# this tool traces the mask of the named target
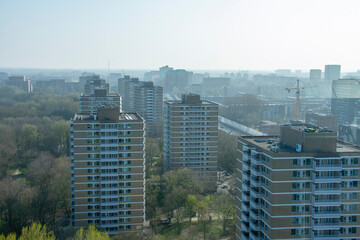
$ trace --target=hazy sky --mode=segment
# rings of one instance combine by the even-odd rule
[[[359,17],[360,1],[334,0],[223,0],[219,1],[205,0],[158,0],[141,1],[137,0],[105,0],[101,1],[85,0],[38,1],[34,0],[0,0],[0,67],[53,68],[106,68],[109,60],[111,69],[154,69],[167,64],[176,68],[199,69],[233,69],[266,70],[283,68],[300,69],[319,68],[324,69],[324,64],[341,64],[343,70],[350,71],[360,69],[360,36]]]

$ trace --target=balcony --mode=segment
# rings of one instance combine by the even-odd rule
[[[250,214],[251,218],[253,218],[255,220],[260,220],[260,218],[261,218],[259,213],[257,213],[252,210],[250,210]]]
[[[260,203],[255,201],[255,199],[251,198],[250,200],[250,204],[252,208],[259,209],[260,207]]]
[[[258,158],[254,156],[251,156],[251,163],[255,165],[261,165],[262,163],[261,159]]]
[[[257,231],[261,230],[260,229],[260,228],[259,224],[254,222],[255,221],[250,220],[249,224],[252,229],[252,230]]]
[[[315,222],[313,219],[312,222],[312,226],[313,230],[321,231],[322,230],[340,230],[340,223],[339,221],[335,222]]]
[[[250,166],[248,164],[244,163],[242,165],[242,171],[246,171],[250,170]]]
[[[250,231],[249,237],[251,237],[248,239],[256,240],[260,240],[259,234],[257,233],[255,234],[254,232]]]
[[[252,178],[250,178],[250,183],[252,187],[260,187],[261,186],[261,182],[259,180]]]
[[[248,222],[249,220],[249,215],[245,214],[245,212],[242,212],[241,216],[241,220],[245,222]]]
[[[242,190],[245,191],[250,191],[250,187],[245,183],[243,182],[242,186]]]
[[[316,218],[340,218],[340,210],[313,210],[312,213],[313,217]]]
[[[246,211],[246,212],[250,211],[250,210],[249,206],[244,203],[242,203],[241,208],[242,211]]]
[[[247,223],[243,221],[241,221],[241,229],[242,231],[249,232],[249,226],[245,224]]]
[[[261,197],[261,193],[260,192],[253,189],[251,189],[250,194],[253,198],[260,198]]]
[[[260,169],[254,168],[256,167],[251,167],[251,174],[252,174],[256,176],[261,176],[261,172]]]
[[[331,163],[326,164],[320,163],[315,163],[314,166],[314,170],[317,171],[324,171],[328,170],[337,171],[341,171],[342,169],[342,165],[340,161],[339,163],[335,163],[331,164]]]
[[[340,206],[341,204],[341,202],[340,197],[335,199],[317,199],[314,197],[313,196],[313,201],[312,201],[314,206]]]
[[[316,183],[341,183],[342,178],[341,175],[324,176],[318,175],[317,176],[314,172],[313,177],[313,181]]]
[[[340,238],[340,234],[338,232],[331,234],[315,234],[313,231],[312,235],[312,239],[317,240],[339,240]]]
[[[329,187],[327,186],[324,187],[320,186],[313,186],[313,187],[312,191],[313,189],[314,194],[341,194],[341,188],[339,183],[338,186]]]
[[[249,196],[243,193],[242,196],[242,202],[248,202],[250,200]]]
[[[242,180],[245,181],[249,181],[250,179],[249,175],[243,172],[242,175]]]

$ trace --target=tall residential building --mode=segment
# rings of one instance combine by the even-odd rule
[[[185,168],[189,168],[195,172],[199,177],[204,178],[209,182],[209,188],[216,188],[217,165],[218,155],[218,105],[210,101],[200,100],[200,96],[195,94],[184,94],[181,101],[165,101],[164,110],[164,171]]]
[[[238,149],[236,189],[236,239],[288,239],[358,239],[360,232],[360,217],[359,213],[360,201],[359,169],[360,147],[337,140],[336,132],[326,131],[321,128],[315,128],[304,125],[283,125],[280,129],[280,138],[269,136],[246,136],[238,138]]]
[[[146,121],[147,131],[150,136],[158,136],[160,132],[162,127],[163,115],[163,88],[158,86],[154,86],[152,82],[140,82],[140,86],[136,87],[136,93],[135,102],[136,112],[140,114]]]
[[[333,115],[337,116],[339,124],[350,124],[354,123],[357,124],[360,120],[360,79],[340,79],[338,80],[333,80],[332,83],[331,111]]]
[[[322,70],[320,69],[310,69],[310,71],[309,78],[311,82],[316,81],[320,81],[322,76]]]
[[[85,227],[91,223],[112,235],[125,232],[137,232],[142,231],[145,220],[145,173],[144,156],[145,140],[144,119],[136,113],[120,113],[119,108],[104,107],[106,108],[98,108],[96,114],[76,114],[71,121],[71,187],[72,225],[76,228]]]
[[[331,81],[340,79],[341,69],[341,65],[325,65],[325,69],[324,78],[325,81]]]
[[[130,78],[130,76],[126,75],[122,78],[118,78],[118,92],[122,98],[122,105],[123,111],[128,112],[136,112],[136,106],[135,101],[136,93],[136,89],[140,84],[139,79],[137,78]]]
[[[147,82],[139,81],[138,78],[131,78],[128,76],[123,76],[125,77],[118,80],[118,91],[122,99],[122,105],[124,111],[135,112],[139,113],[146,121],[147,128],[147,132],[152,136],[156,136],[160,131],[161,124],[163,116],[163,88],[158,86],[154,86],[152,82]]]
[[[79,77],[79,81],[84,94],[87,95],[89,95],[94,94],[94,90],[97,89],[107,89],[108,93],[109,91],[109,85],[105,80],[100,78],[100,75],[85,73],[83,73],[83,75]]]
[[[171,70],[170,69],[166,71],[163,86],[164,87],[164,91],[168,93],[172,93],[174,89],[176,89],[181,92],[185,92],[188,87],[190,83],[192,78],[193,72],[189,72],[185,70],[181,69]]]
[[[109,106],[119,108],[120,112],[122,111],[121,106],[121,97],[116,93],[108,93],[107,89],[95,89],[93,94],[85,95],[87,94],[82,94],[80,97],[80,113],[85,114],[96,114],[98,108],[104,106]]]

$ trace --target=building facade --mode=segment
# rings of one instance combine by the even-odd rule
[[[360,120],[360,79],[340,79],[332,81],[332,88],[331,109],[331,113],[338,117],[339,124],[353,124],[353,123],[357,124]]]
[[[359,171],[360,146],[345,143],[337,140],[336,132],[326,131],[320,128],[311,128],[305,125],[283,125],[280,130],[280,139],[268,136],[254,137],[238,137],[238,151],[236,189],[236,239],[325,239],[358,239],[360,233],[359,198],[360,200]]]
[[[71,121],[71,187],[72,225],[76,228],[85,227],[91,223],[111,235],[126,232],[141,232],[145,221],[145,162],[144,157],[145,141],[144,119],[135,113],[120,113],[119,108],[107,108],[98,108],[96,115],[76,114]]]
[[[158,136],[159,134],[163,117],[163,88],[159,86],[154,86],[152,82],[147,82],[139,81],[138,78],[131,78],[128,76],[123,76],[125,77],[118,80],[118,92],[122,98],[122,105],[124,111],[135,112],[139,113],[146,121],[147,129],[147,133],[151,136]]]
[[[210,190],[216,188],[217,169],[218,149],[218,105],[209,101],[201,100],[199,95],[191,94],[184,94],[181,101],[165,101],[164,110],[164,171],[166,171],[183,168],[189,168],[200,177],[208,181]]]
[[[147,132],[151,136],[159,136],[162,129],[163,113],[163,88],[158,86],[154,86],[152,82],[140,82],[140,85],[136,89],[135,106],[136,112],[140,114],[146,121],[146,126]]]
[[[341,71],[341,65],[325,65],[324,80],[327,81],[331,81],[340,79]]]
[[[109,93],[108,94],[107,89],[95,89],[93,94],[88,95],[84,94],[83,93],[80,97],[80,113],[85,114],[96,114],[98,108],[104,106],[109,106],[119,108],[120,112],[122,112],[121,101],[121,97],[116,93]]]

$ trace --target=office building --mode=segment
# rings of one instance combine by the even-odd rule
[[[209,101],[201,100],[199,95],[191,94],[183,94],[181,100],[177,101],[165,101],[164,108],[164,171],[185,168],[189,168],[195,172],[200,178],[204,178],[208,183],[209,189],[215,189],[216,185],[218,150],[218,105]]]
[[[320,69],[310,69],[310,73],[309,76],[310,82],[319,81],[321,80],[322,74],[322,70]]]
[[[341,71],[341,65],[325,65],[325,69],[324,78],[325,81],[331,81],[340,79]]]
[[[25,76],[9,76],[8,78],[7,85],[12,86],[18,87],[19,89],[24,91],[27,92],[32,92],[32,86],[30,80],[26,80]]]
[[[160,131],[162,127],[161,123],[163,118],[163,88],[158,86],[154,86],[152,82],[145,82],[141,81],[137,78],[131,78],[128,76],[123,76],[125,77],[118,80],[118,91],[122,99],[122,105],[124,111],[132,112],[136,112],[140,114],[146,121],[147,129],[147,133],[151,136],[157,136]]]
[[[360,120],[360,79],[341,79],[337,80],[332,80],[332,88],[331,111],[332,114],[338,117],[339,124],[357,124]]]
[[[322,128],[315,128],[304,125],[282,125],[280,129],[280,137],[266,136],[246,136],[238,138],[238,149],[236,189],[236,239],[288,239],[358,239],[360,232],[359,200],[360,196],[359,169],[360,147],[337,140],[336,132],[328,131]]]
[[[121,113],[119,108],[103,107],[97,109],[96,114],[76,114],[71,121],[71,187],[72,225],[76,228],[85,227],[91,223],[111,235],[116,234],[142,231],[145,220],[145,167],[144,162],[145,134],[143,118],[136,113]]]

